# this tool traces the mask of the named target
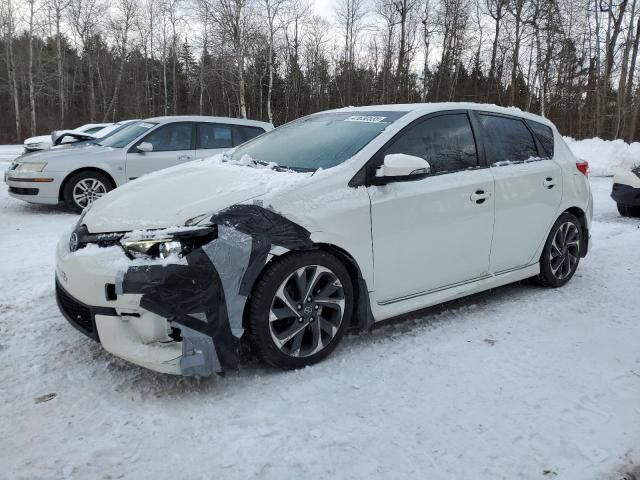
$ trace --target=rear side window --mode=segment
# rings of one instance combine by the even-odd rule
[[[174,123],[161,126],[147,135],[142,142],[147,142],[153,144],[153,152],[190,150],[192,141],[192,123]]]
[[[198,125],[198,138],[197,149],[211,149],[230,148],[233,146],[231,125],[203,123]]]
[[[517,119],[484,114],[480,114],[479,117],[486,141],[485,145],[488,163],[493,164],[498,162],[511,161],[517,162],[539,157],[534,139],[527,127],[521,120]]]
[[[538,139],[544,150],[546,154],[549,158],[553,158],[554,154],[554,137],[553,130],[548,126],[531,120],[527,120],[527,123]]]
[[[249,126],[238,125],[235,126],[236,132],[236,138],[235,145],[238,145],[264,133],[264,131],[262,128]]]
[[[477,157],[475,141],[467,113],[444,115],[433,117],[407,128],[393,143],[384,154],[401,153],[420,157],[428,161],[431,167],[431,173],[442,173],[463,170],[477,165]]]

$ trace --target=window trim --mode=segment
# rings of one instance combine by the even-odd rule
[[[485,168],[484,150],[480,148],[481,144],[476,130],[477,126],[472,114],[473,111],[468,109],[457,109],[455,110],[442,110],[429,113],[415,119],[393,135],[383,146],[378,149],[352,178],[348,185],[355,188],[362,186],[369,187],[375,185],[375,171],[378,167],[377,165],[382,163],[385,151],[402,135],[412,128],[431,119],[442,116],[463,114],[467,116],[473,137],[476,149],[476,166],[460,170],[429,174],[415,181],[419,181],[429,178],[465,171],[470,169]]]
[[[195,135],[194,150],[208,150],[229,149],[235,147],[235,131],[234,124],[225,123],[217,122],[206,122],[200,121],[198,122],[194,122],[195,130]],[[227,147],[211,148],[199,148],[198,146],[200,142],[200,136],[198,126],[200,125],[204,125],[216,127],[229,127],[231,134],[231,146]]]
[[[519,116],[506,114],[499,112],[494,112],[482,110],[473,110],[472,116],[474,116],[483,147],[485,163],[486,167],[496,167],[495,162],[490,162],[486,151],[484,151],[488,142],[484,129],[480,122],[479,116],[482,115],[500,117],[521,122],[525,127],[532,137],[538,158],[533,161],[539,161],[549,159],[545,151],[537,137],[528,124],[527,119]],[[520,161],[512,161],[509,165],[521,164],[525,162],[524,160]]]
[[[137,146],[145,141],[148,137],[161,128],[172,125],[181,124],[190,124],[192,129],[190,151],[194,151],[196,143],[195,140],[195,136],[198,130],[195,128],[196,122],[190,121],[175,121],[177,122],[158,123],[156,127],[142,136],[131,145],[126,153],[134,153],[138,154],[142,153],[137,150]],[[185,151],[183,150],[163,150],[159,151],[146,152],[146,154],[158,153],[175,152]]]

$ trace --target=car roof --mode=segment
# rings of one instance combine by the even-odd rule
[[[525,118],[550,126],[554,126],[552,122],[546,118],[541,116],[526,112],[516,107],[504,107],[493,104],[488,104],[468,102],[435,102],[431,103],[395,104],[377,105],[373,105],[357,107],[345,107],[340,109],[330,110],[335,112],[346,111],[362,112],[373,111],[415,112],[425,114],[439,111],[452,110],[473,110],[497,113]]]
[[[177,115],[175,116],[163,116],[147,118],[145,121],[160,123],[168,123],[178,121],[207,122],[225,123],[260,127],[270,129],[274,128],[271,123],[253,120],[228,117],[205,116],[197,115]]]

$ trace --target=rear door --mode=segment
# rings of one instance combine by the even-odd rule
[[[553,152],[549,154],[524,120],[518,117],[478,112],[477,117],[483,139],[485,154],[495,181],[495,222],[491,254],[490,270],[493,274],[526,266],[536,261],[534,257],[539,247],[545,239],[549,228],[556,218],[562,197],[562,170],[552,158]]]
[[[390,183],[381,187],[370,187],[375,287],[377,303],[382,304],[392,303],[488,275],[491,242],[494,219],[493,193],[493,179],[489,168],[481,168],[470,120],[467,111],[454,111],[446,114],[437,114],[418,121],[403,130],[371,160],[374,167],[381,164],[385,155],[399,153],[419,156],[430,162],[432,174],[423,179],[406,182]]]
[[[162,125],[147,134],[130,147],[127,153],[126,168],[127,179],[131,180],[148,173],[190,161],[194,159],[195,151],[195,138],[193,122],[175,122]],[[154,148],[149,152],[140,152],[137,147],[143,142],[151,144]]]

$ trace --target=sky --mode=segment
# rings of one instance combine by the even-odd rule
[[[314,0],[314,9],[315,13],[329,19],[333,17],[334,0]]]

